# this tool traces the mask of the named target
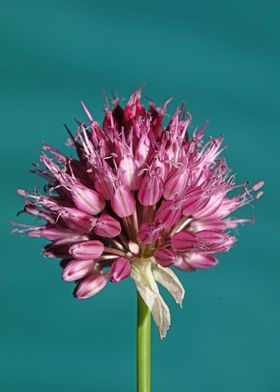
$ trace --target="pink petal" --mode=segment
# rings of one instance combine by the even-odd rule
[[[73,237],[75,234],[70,230],[64,227],[57,225],[58,226],[52,225],[46,225],[48,226],[43,226],[39,227],[35,230],[32,230],[27,233],[29,237],[43,237],[49,239],[47,240],[55,241],[60,239],[69,238]]]
[[[135,210],[136,206],[135,200],[131,192],[130,191],[125,189],[124,186],[119,186],[116,190],[112,200],[111,202],[113,211],[120,217],[122,218],[127,217],[133,214]]]
[[[162,179],[159,176],[155,175],[150,175],[148,174],[142,179],[138,194],[138,199],[142,206],[150,206],[156,204],[160,199],[163,193],[164,187]]]
[[[146,161],[148,157],[150,149],[151,142],[147,134],[145,134],[140,137],[140,138],[134,153],[136,164],[137,162],[138,167],[142,167],[143,165]]]
[[[161,221],[166,227],[170,227],[172,226],[181,218],[182,214],[182,203],[178,202],[177,203],[172,200],[168,200],[162,202],[160,207],[158,209],[156,214],[155,219]]]
[[[130,190],[137,190],[139,187],[140,178],[137,174],[137,169],[135,161],[133,157],[131,156],[127,156],[127,155],[123,157],[124,158],[120,161],[118,173],[119,177],[124,185]]]
[[[95,259],[101,256],[104,250],[104,246],[102,242],[97,240],[88,240],[90,241],[85,241],[78,243],[75,244],[70,247],[69,252],[72,256],[78,259],[84,260],[88,260],[89,258],[94,259]]]
[[[156,260],[161,266],[166,267],[170,266],[170,265],[174,264],[176,257],[176,253],[173,251],[169,249],[163,248],[159,248],[155,251],[154,256]]]
[[[204,219],[207,217],[211,218],[212,215],[218,210],[222,203],[224,196],[224,194],[218,194],[210,197],[207,204],[204,207],[200,206],[200,208],[195,211],[194,210],[193,217],[196,219]]]
[[[111,200],[112,197],[114,193],[114,186],[115,174],[113,173],[111,168],[104,164],[105,168],[102,167],[102,170],[95,171],[93,175],[93,181],[96,191],[106,200]]]
[[[207,269],[215,266],[218,264],[218,260],[212,255],[208,254],[194,253],[187,253],[183,254],[177,255],[177,257],[174,264],[177,268],[187,271],[191,272],[197,269]]]
[[[131,266],[129,260],[123,257],[121,257],[114,261],[110,270],[110,280],[113,284],[114,283],[118,282],[126,278],[130,275],[131,271]]]
[[[67,244],[58,244],[55,243],[48,245],[44,248],[43,252],[44,256],[51,258],[69,258],[69,245]]]
[[[196,233],[196,237],[199,241],[201,250],[204,250],[209,251],[213,253],[224,252],[229,250],[236,241],[236,238],[227,234],[222,232],[217,232],[208,230],[204,230]]]
[[[72,196],[74,204],[75,202],[76,207],[85,212],[89,214],[95,215],[102,211],[104,209],[105,205],[105,201],[101,195],[95,191],[81,185],[78,185],[73,187],[72,192]]]
[[[163,229],[163,226],[161,225],[157,226],[154,224],[147,224],[143,223],[140,228],[139,233],[139,237],[141,241],[145,244],[150,244],[155,241],[159,238]]]
[[[183,215],[188,216],[192,215],[197,211],[199,211],[206,206],[210,199],[210,197],[203,197],[202,194],[201,190],[195,190],[186,196],[186,201],[184,205]]]
[[[84,277],[93,271],[94,264],[94,260],[74,260],[76,259],[69,261],[63,271],[62,275],[62,279],[66,281],[73,281],[78,280]]]
[[[184,251],[194,247],[197,243],[197,241],[196,236],[191,233],[187,231],[181,231],[181,232],[174,234],[174,235],[171,240],[171,244],[173,249],[180,251]]]
[[[89,277],[82,280],[82,281],[77,287],[75,291],[75,296],[79,299],[85,299],[95,295],[96,294],[104,288],[107,283],[107,279],[105,275],[101,273],[95,273]]]
[[[121,232],[121,226],[119,222],[108,214],[102,214],[98,219],[96,225],[94,229],[95,232],[98,236],[112,238],[118,236]]]
[[[87,232],[91,230],[91,229],[94,225],[94,219],[91,215],[84,212],[80,210],[75,208],[71,208],[63,207],[59,214],[60,219],[62,219],[65,225],[70,229],[74,231]]]
[[[166,200],[171,200],[175,198],[177,194],[183,193],[182,192],[186,185],[188,176],[187,175],[187,170],[177,169],[171,172],[168,177],[165,183],[164,187],[164,191],[163,195]]]

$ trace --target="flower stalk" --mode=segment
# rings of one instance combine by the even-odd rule
[[[151,314],[147,306],[137,290],[137,392],[150,392],[151,368],[151,347],[150,342],[151,320]]]

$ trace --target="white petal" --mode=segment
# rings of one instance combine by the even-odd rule
[[[175,300],[182,308],[182,303],[184,298],[185,292],[184,288],[175,274],[170,268],[164,268],[160,265],[157,263],[152,263],[152,270],[155,280],[168,290]]]
[[[135,281],[136,286],[141,296],[149,309],[158,328],[160,333],[161,339],[165,337],[170,325],[170,313],[169,309],[160,294],[153,274],[151,266],[154,262],[152,258],[150,259],[135,259],[132,263],[132,269],[131,276]]]

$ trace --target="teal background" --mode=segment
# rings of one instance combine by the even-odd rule
[[[22,199],[14,192],[18,186],[32,190],[36,180],[28,171],[38,158],[42,142],[47,141],[65,152],[63,122],[74,128],[73,118],[83,116],[79,101],[85,100],[95,116],[101,120],[103,104],[102,89],[115,91],[126,99],[134,89],[146,82],[143,94],[153,98],[158,105],[174,95],[169,114],[185,99],[193,116],[193,125],[200,125],[209,118],[208,135],[217,136],[222,132],[229,147],[225,153],[238,181],[265,179],[265,196],[255,204],[255,210],[246,207],[239,216],[255,216],[256,224],[241,227],[237,233],[239,241],[229,253],[220,256],[220,265],[212,270],[180,275],[187,292],[183,312],[166,297],[171,308],[173,320],[167,339],[160,341],[157,331],[153,327],[153,391],[224,392],[275,392],[280,390],[279,347],[280,316],[279,311],[279,207],[279,72],[280,66],[279,43],[279,2],[229,1],[164,2],[86,1],[27,1],[1,1],[0,26],[1,54],[0,71],[1,153],[1,311],[0,392],[46,392],[133,391],[135,375],[135,348],[136,294],[131,280],[109,286],[94,298],[86,301],[75,301],[71,295],[73,284],[61,282],[58,261],[44,259],[40,254],[44,241],[9,234],[8,219],[16,219],[16,213],[22,206]]]

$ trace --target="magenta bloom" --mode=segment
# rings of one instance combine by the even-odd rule
[[[46,220],[43,226],[21,226],[13,231],[23,232],[34,237],[44,237],[52,242],[43,249],[47,257],[61,258],[63,267],[62,278],[66,281],[77,281],[74,295],[78,298],[87,298],[102,290],[108,281],[115,283],[130,276],[134,279],[138,290],[151,311],[160,330],[161,336],[165,336],[170,323],[169,310],[159,293],[157,282],[167,288],[178,303],[182,303],[185,291],[170,266],[186,271],[209,268],[218,264],[215,254],[229,250],[237,239],[230,232],[239,224],[251,220],[230,218],[231,213],[261,196],[263,181],[249,187],[248,183],[237,185],[227,166],[226,161],[219,156],[224,150],[222,137],[212,138],[205,145],[202,141],[206,124],[199,130],[195,129],[191,138],[188,132],[192,116],[183,109],[177,109],[166,127],[162,125],[168,101],[159,109],[152,102],[146,111],[140,101],[140,89],[129,98],[125,108],[121,107],[118,99],[114,99],[112,111],[106,103],[104,121],[101,126],[92,117],[86,106],[82,103],[88,119],[88,123],[81,122],[75,134],[66,143],[76,151],[77,158],[67,157],[48,145],[44,145],[44,152],[40,158],[42,165],[37,165],[34,171],[48,181],[47,195],[40,194],[37,189],[31,194],[23,190],[18,190],[19,194],[29,199],[25,200],[24,212]]]

